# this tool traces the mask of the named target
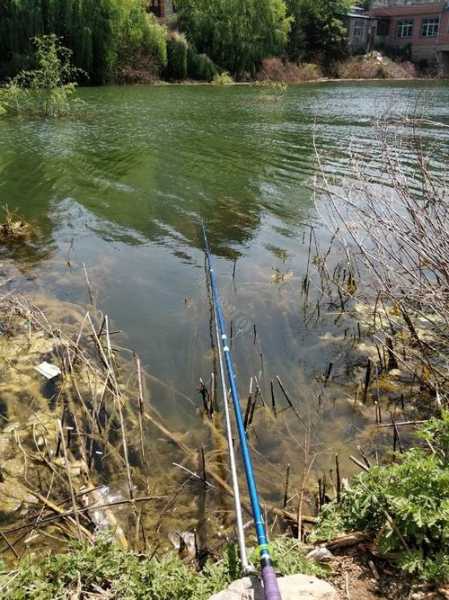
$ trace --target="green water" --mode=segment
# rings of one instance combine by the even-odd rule
[[[197,389],[199,378],[207,380],[211,371],[209,316],[199,222],[207,222],[227,319],[233,323],[233,345],[242,389],[247,390],[250,376],[259,375],[269,395],[269,381],[279,374],[302,410],[313,410],[316,397],[310,390],[332,361],[336,373],[345,370],[340,345],[322,339],[324,333],[342,334],[332,317],[319,322],[305,318],[300,285],[307,269],[309,226],[315,224],[318,238],[325,243],[328,235],[315,210],[312,190],[315,171],[314,136],[328,176],[349,175],[348,148],[377,171],[375,120],[386,113],[392,118],[419,107],[425,116],[449,124],[449,86],[445,83],[419,83],[322,84],[291,87],[284,94],[257,87],[142,87],[85,89],[80,92],[86,103],[86,113],[77,118],[48,121],[0,119],[0,200],[38,225],[40,234],[33,247],[22,250],[1,250],[0,260],[13,260],[22,274],[9,284],[9,289],[42,290],[64,300],[85,303],[88,299],[81,266],[85,264],[95,291],[98,307],[109,314],[116,327],[124,331],[126,345],[136,350],[151,373],[201,404]],[[351,443],[359,426],[345,403],[320,415],[320,444],[329,455]],[[191,405],[156,388],[152,393],[153,402],[178,431],[188,431],[193,423],[202,426]],[[425,146],[440,141],[432,156],[434,171],[447,169],[449,143],[440,130],[427,125],[422,134]],[[257,443],[262,456],[280,465],[285,458],[274,440],[261,431]],[[404,146],[401,156],[405,169],[412,168],[406,142],[411,131],[402,130]],[[286,274],[285,281],[272,281],[276,269]],[[298,455],[304,442],[297,431]]]

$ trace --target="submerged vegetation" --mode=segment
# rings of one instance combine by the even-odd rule
[[[327,294],[336,294],[335,306],[340,305],[343,314],[347,312],[358,320],[359,334],[354,348],[362,355],[356,373],[355,402],[373,414],[379,437],[385,432],[393,444],[393,453],[384,451],[382,459],[366,447],[360,449],[362,459],[351,458],[364,471],[345,487],[338,488],[335,499],[331,503],[321,494],[321,510],[318,527],[311,539],[329,540],[343,532],[361,532],[373,540],[375,555],[389,561],[417,579],[439,584],[449,582],[449,555],[446,548],[449,535],[449,420],[447,387],[448,375],[448,330],[449,308],[447,292],[449,253],[448,211],[449,201],[446,172],[436,176],[429,168],[430,160],[418,135],[419,127],[431,124],[415,115],[392,125],[389,121],[380,125],[376,153],[391,186],[380,189],[359,159],[353,157],[353,179],[338,193],[326,176],[322,175],[318,206],[333,234],[331,248],[316,262]],[[406,147],[413,157],[414,172],[403,172],[399,164],[396,127],[411,128]],[[342,245],[344,259],[331,270],[326,260],[337,253],[338,240]],[[447,128],[445,124],[431,123],[435,128]],[[366,333],[362,341],[361,329]]]
[[[33,236],[33,227],[23,219],[17,215],[16,215],[6,206],[4,209],[4,218],[2,222],[0,222],[0,244],[2,243],[7,244],[27,241]]]

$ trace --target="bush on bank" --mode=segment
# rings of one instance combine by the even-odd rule
[[[187,68],[189,77],[195,80],[210,82],[214,79],[218,72],[216,65],[213,62],[206,54],[199,54],[193,46],[189,46],[187,57]]]
[[[419,436],[427,445],[409,450],[389,466],[374,466],[354,479],[349,489],[344,492],[340,503],[332,502],[324,507],[320,515],[318,528],[314,533],[314,539],[330,539],[344,531],[367,531],[371,533],[382,553],[396,562],[401,569],[425,581],[445,582],[449,580],[449,411],[444,411],[440,419],[433,418],[421,430]]]
[[[258,72],[256,78],[259,81],[267,81],[287,83],[298,83],[306,81],[315,81],[321,79],[323,75],[318,64],[304,63],[296,63],[288,61],[283,61],[278,58],[269,58],[262,61],[261,67]]]
[[[169,38],[167,44],[167,50],[168,60],[167,67],[165,71],[165,77],[169,80],[181,81],[186,79],[188,74],[188,45],[184,36],[174,32]]]
[[[415,65],[408,61],[400,61],[396,62],[378,52],[374,52],[367,55],[352,57],[338,65],[337,72],[338,76],[343,79],[410,79],[417,76]]]

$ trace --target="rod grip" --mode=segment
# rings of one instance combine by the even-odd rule
[[[276,575],[274,569],[270,564],[262,568],[262,576],[264,587],[264,594],[265,600],[282,600],[280,592]]]

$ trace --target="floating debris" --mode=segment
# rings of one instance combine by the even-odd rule
[[[34,369],[39,373],[45,377],[46,379],[51,380],[61,375],[61,370],[56,366],[44,361]]]

